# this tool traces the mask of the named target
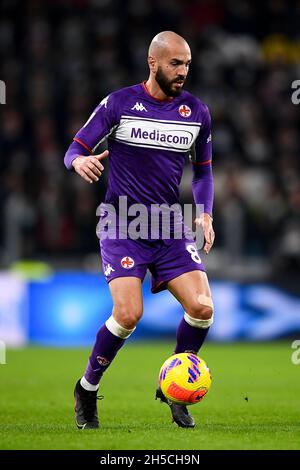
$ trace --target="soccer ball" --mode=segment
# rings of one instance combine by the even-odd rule
[[[159,384],[165,397],[172,402],[178,404],[190,405],[200,402],[208,392],[211,386],[212,379],[210,370],[204,360],[192,353],[179,353],[172,356],[165,361],[161,368],[159,376]]]

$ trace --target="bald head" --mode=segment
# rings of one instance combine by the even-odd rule
[[[148,57],[148,63],[150,71],[150,75],[148,81],[150,85],[154,89],[158,89],[157,93],[161,96],[171,97],[175,97],[180,94],[188,73],[189,67],[191,60],[191,53],[189,45],[184,38],[172,31],[164,31],[156,35],[150,43]]]
[[[190,49],[188,44],[184,38],[174,32],[170,31],[165,31],[159,33],[155,36],[151,42],[149,47],[148,56],[151,56],[155,58],[159,58],[167,54],[171,51],[184,51],[190,53]]]

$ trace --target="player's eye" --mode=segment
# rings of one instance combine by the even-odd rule
[[[176,67],[183,64],[183,62],[177,61],[171,61],[171,65]],[[189,62],[184,65],[188,68],[189,68],[190,64],[190,62]]]

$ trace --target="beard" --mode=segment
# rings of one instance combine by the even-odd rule
[[[179,76],[175,79],[171,80],[168,79],[162,70],[163,69],[159,66],[155,76],[155,78],[161,89],[165,94],[166,96],[171,97],[175,97],[179,96],[182,90],[181,88],[175,89],[177,88],[172,88],[172,85],[177,82],[184,82],[185,80],[183,77]]]

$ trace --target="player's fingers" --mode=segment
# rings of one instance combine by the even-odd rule
[[[78,173],[83,179],[89,183],[93,183],[93,181],[86,175],[84,171],[80,170],[79,169]]]
[[[88,167],[85,167],[83,170],[86,175],[93,181],[97,181],[99,180],[98,176],[93,173]]]
[[[206,254],[208,254],[214,242],[214,231],[210,228],[211,229],[207,229],[204,231],[204,235],[205,241],[203,250],[204,250]]]
[[[204,236],[205,242],[209,243],[211,242],[210,237],[210,231],[208,227],[204,227]]]
[[[108,156],[109,155],[109,151],[107,150],[106,150],[100,154],[96,155],[93,156],[99,160],[102,160]]]
[[[100,176],[101,176],[101,172],[93,162],[89,161],[88,163],[87,161],[87,166],[95,175]]]
[[[213,230],[211,228],[210,230],[209,228],[208,233],[206,240],[211,244],[213,244],[215,235]]]
[[[93,157],[92,158],[91,156],[89,160],[101,171],[105,170],[104,169],[104,167],[97,158]]]
[[[207,242],[206,242],[203,249],[206,254],[208,254],[212,246],[212,244],[211,244]]]

